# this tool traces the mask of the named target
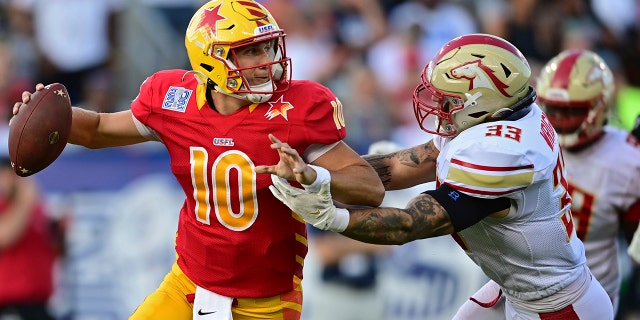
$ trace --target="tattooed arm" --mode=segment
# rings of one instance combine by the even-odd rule
[[[407,188],[424,183],[434,181],[436,177],[436,160],[439,153],[432,140],[424,144],[404,149],[388,154],[375,154],[363,156],[364,159],[371,164],[378,174],[384,185],[386,190],[395,190]]]
[[[429,194],[419,194],[408,203],[406,209],[384,207],[361,209],[349,209],[350,217],[348,227],[341,233],[350,238],[365,242],[379,244],[393,244],[400,245],[414,240],[450,234],[454,232],[454,227],[449,216],[443,207]]]

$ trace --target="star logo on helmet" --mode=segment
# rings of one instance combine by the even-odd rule
[[[508,85],[500,80],[495,74],[494,70],[483,64],[479,58],[478,60],[471,61],[451,69],[451,76],[456,79],[465,79],[469,81],[469,90],[480,88],[495,89],[507,98],[512,96],[506,92]]]
[[[274,102],[268,102],[270,106],[269,110],[265,113],[265,117],[270,120],[278,116],[282,116],[285,120],[289,120],[288,119],[287,111],[294,108],[291,103],[283,101],[283,95]]]
[[[202,11],[199,23],[195,29],[195,30],[199,30],[201,28],[205,27],[209,29],[212,34],[217,35],[217,23],[222,20],[226,20],[228,18],[219,14],[219,11],[222,4],[220,4],[213,8],[208,8]]]

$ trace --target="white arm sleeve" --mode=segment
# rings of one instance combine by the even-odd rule
[[[139,121],[136,117],[132,115],[132,118],[139,133],[143,136],[151,140],[162,142],[161,138],[159,136],[156,131]]]
[[[339,141],[328,145],[318,144],[313,144],[308,147],[304,152],[301,157],[303,158],[306,163],[310,163],[314,161],[321,156],[332,149],[338,144],[342,141]]]

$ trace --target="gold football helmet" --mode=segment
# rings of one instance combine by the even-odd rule
[[[614,92],[614,81],[612,72],[601,57],[595,53],[587,50],[566,50],[554,57],[543,67],[537,81],[538,103],[545,112],[558,133],[560,145],[567,148],[574,148],[594,140],[602,134],[611,105]]]
[[[269,99],[275,93],[287,90],[291,76],[290,59],[286,55],[284,39],[286,34],[279,26],[268,10],[260,4],[251,0],[214,0],[206,3],[194,14],[186,31],[185,44],[192,69],[201,82],[205,82],[219,92],[248,100],[254,103],[263,102]],[[264,64],[246,67],[239,67],[234,51],[245,46],[269,41],[272,43],[267,47],[272,61]],[[270,68],[270,80],[260,85],[250,85],[242,73],[245,69]]]
[[[501,119],[515,112],[519,108],[526,106],[525,102],[532,103],[535,93],[529,84],[531,72],[528,62],[517,48],[502,38],[487,34],[471,34],[458,37],[445,44],[425,67],[421,75],[421,82],[414,91],[413,100],[414,111],[421,128],[426,132],[443,136],[454,136],[466,129],[482,122]]]

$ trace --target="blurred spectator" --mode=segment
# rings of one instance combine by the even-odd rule
[[[21,93],[24,91],[30,91],[35,84],[25,75],[19,73],[17,69],[18,66],[15,57],[15,53],[9,43],[4,40],[0,39],[0,115],[3,120],[8,119],[11,114],[11,110],[15,101],[20,101]]]
[[[393,8],[388,17],[391,30],[397,33],[401,33],[415,26],[419,26],[421,30],[417,43],[419,50],[417,58],[418,60],[418,65],[422,66],[433,58],[442,45],[454,38],[461,35],[477,32],[478,28],[477,19],[472,15],[470,11],[459,2],[451,0],[409,0]]]
[[[606,0],[590,0],[589,2],[596,17],[608,28],[619,41],[624,41],[626,38],[626,32],[637,24],[638,14],[638,5],[636,0],[618,0],[614,1]]]
[[[341,101],[344,107],[344,113],[349,133],[345,140],[358,154],[365,154],[371,143],[388,138],[394,128],[391,105],[376,81],[372,81],[374,76],[371,68],[354,58],[342,71],[327,82],[328,86],[334,91]]]
[[[39,60],[36,78],[39,82],[45,83],[61,82],[68,88],[72,105],[89,105],[102,112],[112,110],[113,83],[112,74],[115,70],[115,53],[117,17],[122,5],[120,0],[68,0],[60,1],[38,0],[11,0],[15,15],[19,15],[19,20],[24,21],[24,32],[31,34],[37,51]]]
[[[183,46],[181,45],[183,41],[185,32],[192,17],[199,7],[207,1],[205,0],[140,0],[140,3],[150,9],[149,15],[162,22],[166,25],[165,35],[166,43],[174,43],[177,45],[168,45],[158,49],[175,51],[170,55],[179,55],[182,63],[171,62],[170,68],[178,68],[190,69],[189,61]],[[165,66],[157,66],[160,68],[165,68]],[[155,24],[160,21],[154,21]]]
[[[627,39],[622,43],[626,44],[620,50],[620,54],[622,63],[622,67],[626,83],[622,84],[617,97],[617,107],[616,112],[618,117],[613,119],[615,125],[629,131],[633,127],[636,116],[640,115],[640,63],[637,62],[640,61],[640,22],[638,22],[636,26],[627,30]],[[640,21],[640,5],[638,7],[638,14],[637,21]]]
[[[52,225],[45,212],[45,205],[39,192],[39,188],[33,177],[22,178],[13,173],[8,156],[8,128],[5,123],[1,130],[2,147],[0,154],[0,319],[23,320],[42,320],[53,319],[48,309],[48,302],[54,291],[54,266],[58,249],[52,229]]]
[[[338,0],[334,5],[334,14],[336,18],[335,33],[342,43],[348,46],[352,53],[357,56],[363,56],[364,52],[374,43],[386,36],[387,32],[387,20],[382,10],[381,3],[377,0]]]
[[[557,18],[557,8],[558,4],[551,1],[523,0],[481,0],[473,4],[483,32],[499,36],[507,40],[519,48],[531,66],[533,74],[537,74],[537,69],[557,52],[560,41]]]
[[[423,132],[415,126],[415,118],[411,107],[413,90],[419,81],[419,76],[424,65],[428,63],[443,44],[456,37],[465,34],[478,32],[477,20],[465,6],[458,2],[450,0],[408,0],[394,6],[389,13],[389,33],[385,38],[372,45],[367,54],[366,61],[372,68],[375,78],[382,93],[387,96],[389,113],[396,128],[391,134],[393,140],[398,140],[408,144],[414,141],[416,145],[425,142],[412,140],[423,138]]]
[[[310,80],[323,83],[329,78],[336,74],[349,58],[348,54],[337,42],[337,37],[333,31],[335,22],[329,5],[323,2],[318,2],[305,6],[289,0],[274,0],[264,3],[273,14],[275,18],[281,21],[280,26],[287,32],[286,43],[287,54],[296,62],[292,70],[292,78]]]
[[[310,250],[314,252],[319,261],[319,278],[305,307],[304,320],[327,320],[329,315],[332,320],[383,320],[383,307],[381,303],[377,277],[378,273],[377,257],[390,249],[389,247],[369,244],[350,239],[339,234],[331,232],[324,232],[309,225],[309,238]]]

